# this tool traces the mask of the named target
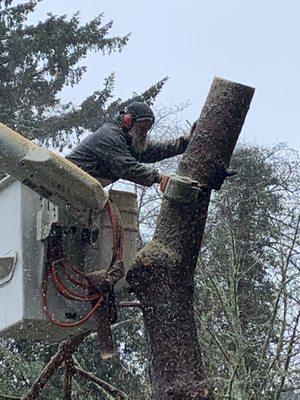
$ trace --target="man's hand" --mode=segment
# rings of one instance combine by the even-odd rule
[[[169,176],[167,175],[162,175],[162,177],[160,183],[160,189],[162,193],[164,193],[169,179]]]

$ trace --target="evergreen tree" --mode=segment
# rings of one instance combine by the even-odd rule
[[[38,143],[46,146],[51,145],[61,148],[72,145],[74,135],[78,137],[85,131],[93,131],[100,125],[107,114],[112,114],[134,100],[146,102],[151,105],[164,85],[166,78],[151,87],[141,94],[133,94],[130,99],[111,101],[115,78],[114,74],[106,77],[102,88],[98,88],[79,105],[64,104],[60,98],[61,91],[67,85],[74,86],[79,83],[87,69],[80,63],[90,51],[106,54],[116,51],[121,51],[127,43],[130,35],[119,37],[110,37],[109,33],[113,22],[103,23],[103,13],[82,27],[78,13],[70,17],[49,15],[46,20],[33,25],[27,23],[29,15],[34,12],[40,0],[31,0],[18,5],[12,0],[0,1],[0,121]],[[40,342],[34,343],[26,340],[20,341],[0,339],[0,394],[19,395],[25,393],[58,347]],[[130,328],[124,329],[117,333],[121,347],[123,347],[121,360],[110,365],[101,364],[94,348],[95,344],[93,339],[88,339],[77,355],[79,361],[97,375],[126,389],[130,393],[134,392],[142,400],[141,382],[144,378],[144,372],[140,363],[134,363],[137,348],[133,332],[132,339],[124,348],[124,338],[130,330],[140,335],[140,324],[135,324]],[[41,398],[54,399],[62,398],[61,375],[59,371],[50,388],[46,388]],[[100,398],[91,385],[74,384],[77,392],[85,398]]]
[[[86,66],[79,65],[79,61],[83,61],[89,51],[100,52],[104,54],[109,54],[114,51],[121,51],[129,39],[129,34],[122,37],[110,37],[109,33],[113,22],[103,23],[103,13],[96,17],[85,25],[81,26],[78,12],[69,19],[66,15],[56,16],[49,13],[46,20],[33,25],[27,23],[28,16],[35,10],[39,0],[30,0],[25,3],[14,5],[12,0],[0,0],[0,121],[31,139],[37,139],[39,143],[50,144],[61,147],[70,144],[70,133],[80,135],[86,130],[94,130],[100,125],[106,112],[107,104],[112,95],[114,80],[114,73],[105,78],[102,89],[98,88],[78,106],[68,103],[64,105],[59,96],[62,89],[67,85],[74,86],[81,80],[86,70]],[[163,85],[164,79],[139,96],[133,96],[142,99],[151,104]],[[119,99],[110,106],[108,112],[112,112],[124,104]]]

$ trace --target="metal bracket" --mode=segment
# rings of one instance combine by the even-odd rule
[[[207,191],[207,187],[203,185],[196,181],[184,176],[172,175],[169,179],[164,193],[164,197],[169,200],[182,204],[189,204],[198,202],[202,195]]]
[[[45,198],[42,198],[41,203],[41,209],[37,214],[37,226],[36,239],[37,241],[41,241],[45,240],[49,236],[51,229],[52,224],[58,221],[58,207]]]

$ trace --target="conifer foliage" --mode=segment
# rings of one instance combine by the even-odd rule
[[[0,121],[30,138],[35,139],[40,143],[63,147],[70,144],[70,134],[80,135],[85,130],[95,130],[102,122],[108,100],[112,97],[112,93],[115,77],[113,73],[105,78],[101,88],[96,88],[80,105],[64,104],[60,98],[61,91],[66,85],[73,86],[79,83],[87,69],[82,63],[89,52],[100,52],[108,55],[113,52],[121,51],[128,42],[130,34],[120,37],[109,36],[114,21],[104,22],[104,15],[100,14],[84,25],[80,25],[80,17],[79,12],[70,17],[65,15],[57,16],[49,13],[46,19],[34,25],[28,23],[28,19],[35,10],[41,0],[31,0],[20,4],[11,0],[0,0]],[[164,79],[140,96],[151,104],[163,85]],[[113,103],[111,111],[120,104],[121,100]],[[104,78],[99,67],[99,81]]]

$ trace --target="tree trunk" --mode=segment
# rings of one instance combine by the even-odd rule
[[[140,251],[131,270],[126,278],[141,302],[146,329],[149,335],[151,380],[153,385],[152,400],[212,399],[212,395],[205,382],[205,375],[198,338],[202,331],[197,332],[193,308],[194,274],[204,230],[211,190],[221,186],[223,170],[227,168],[251,101],[255,89],[243,85],[221,79],[215,78],[191,141],[179,165],[178,174],[194,179],[207,188],[196,202],[187,204],[177,203],[164,197],[153,240]]]

